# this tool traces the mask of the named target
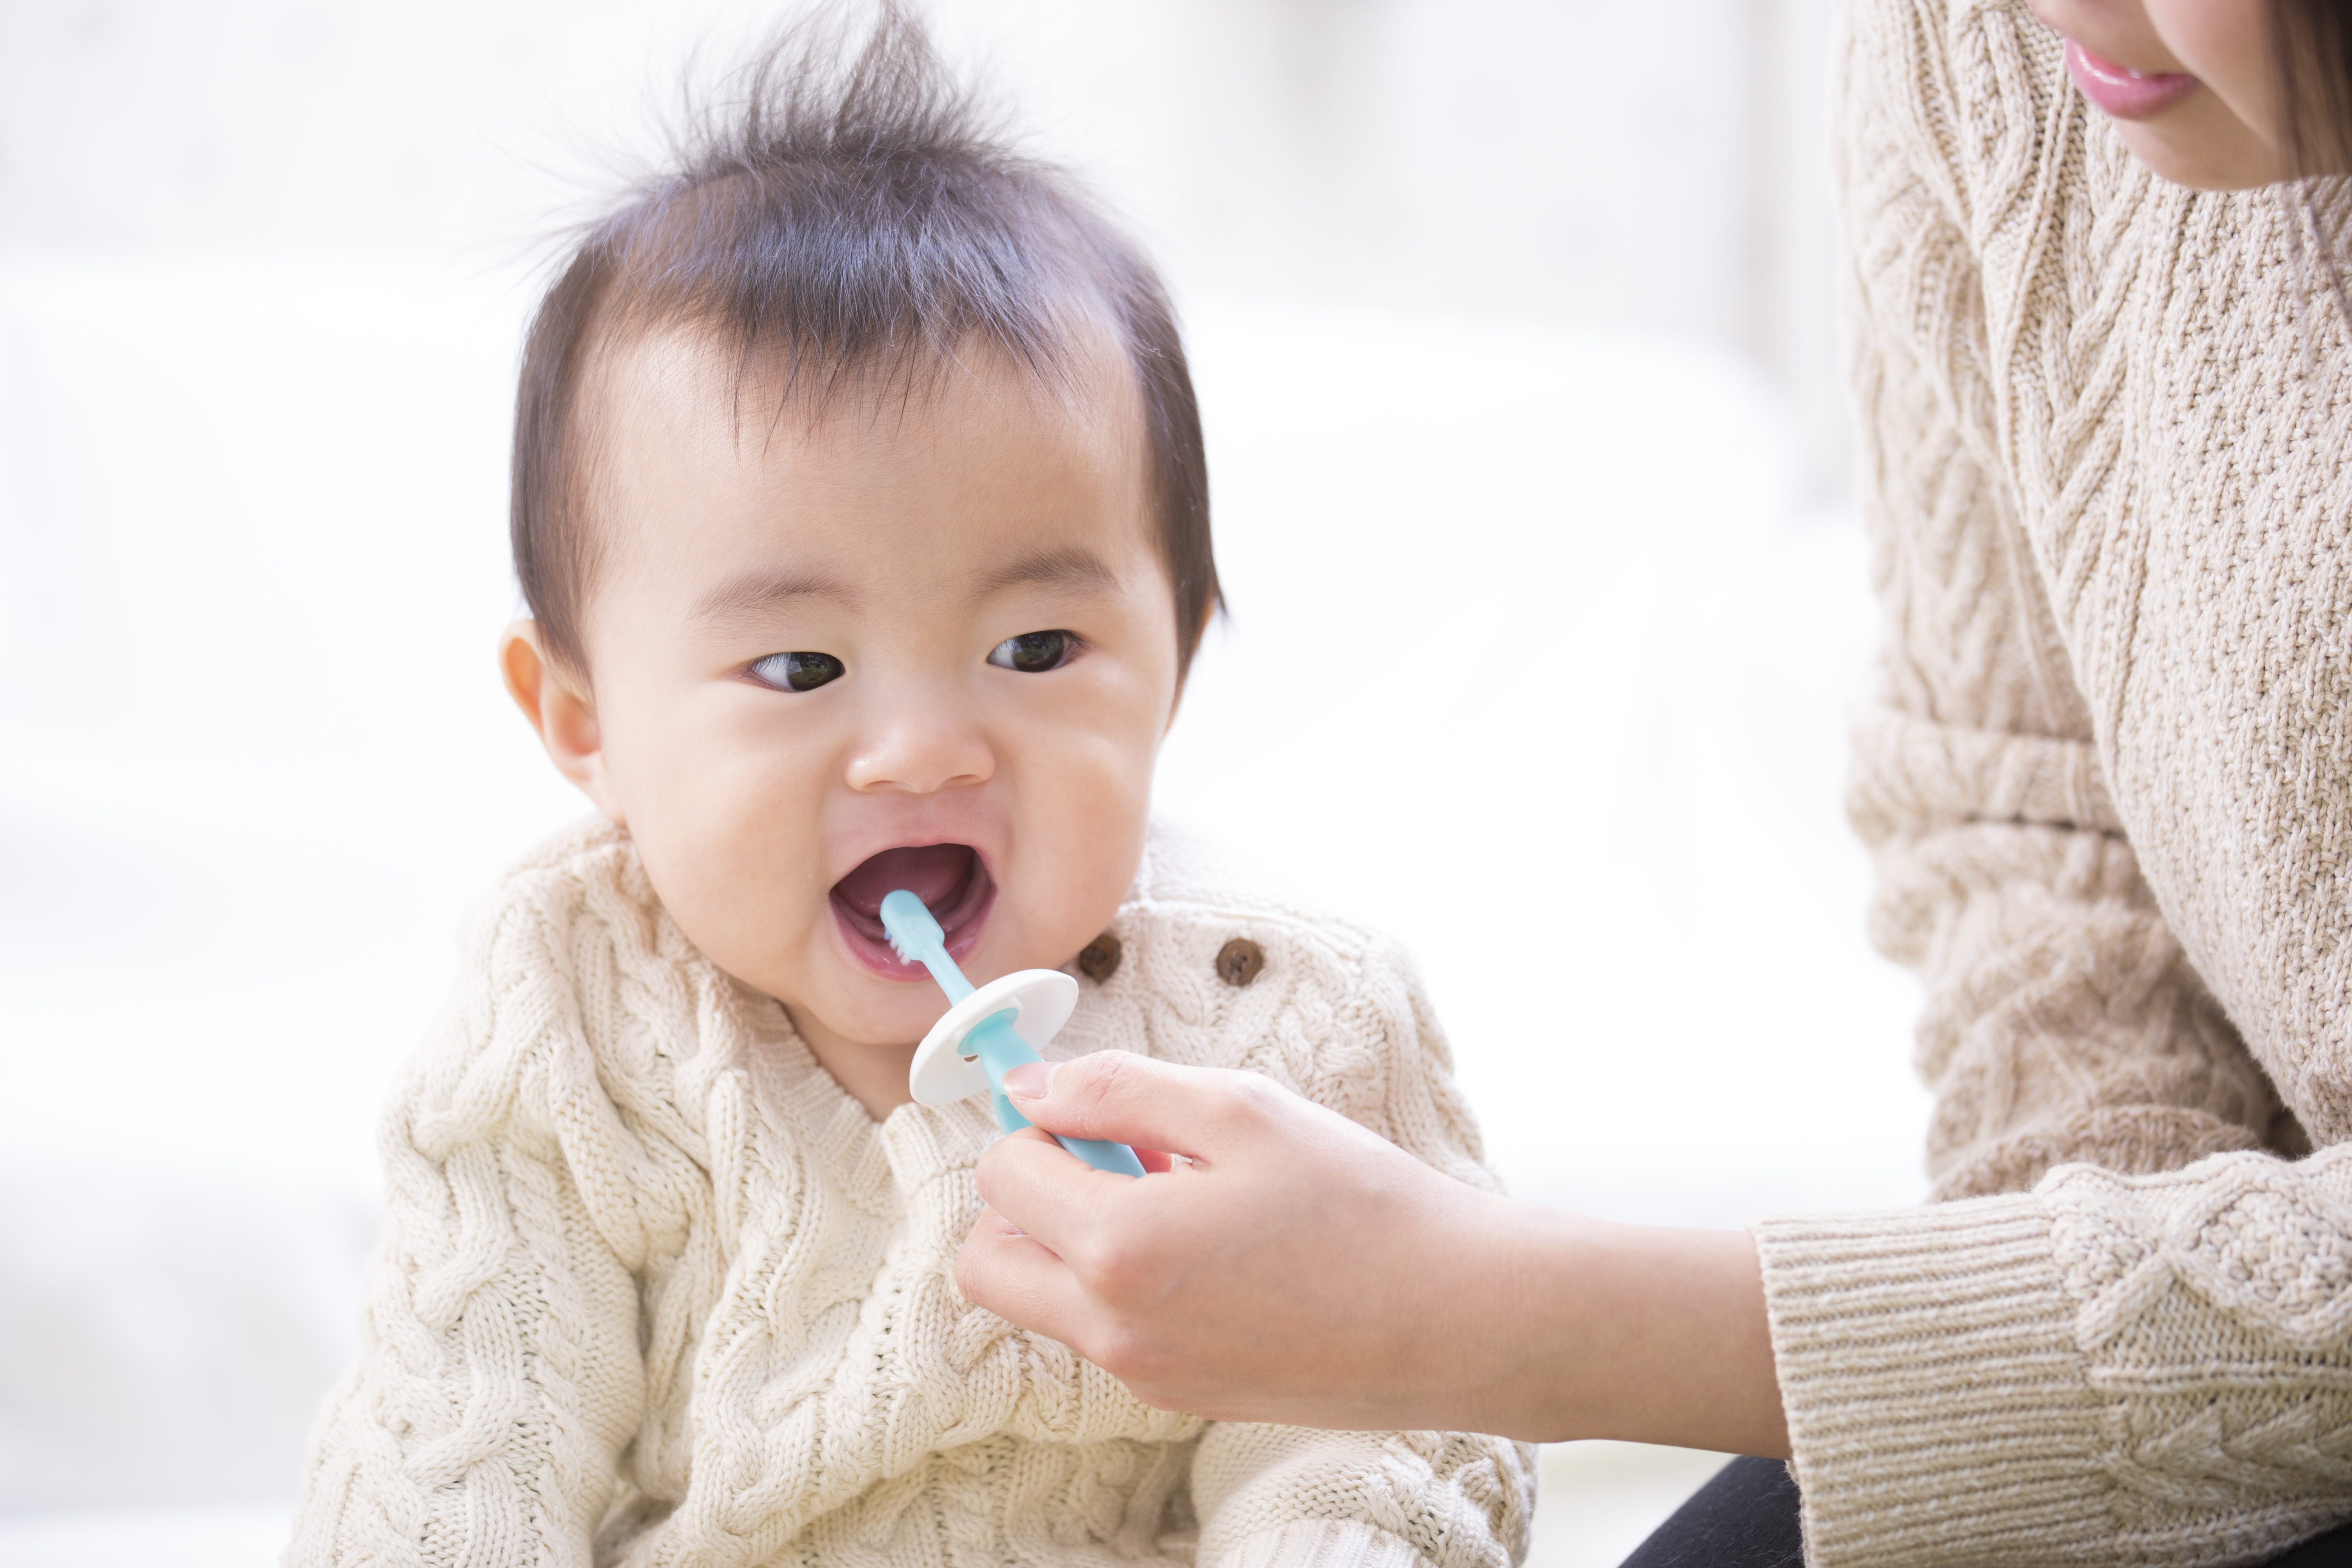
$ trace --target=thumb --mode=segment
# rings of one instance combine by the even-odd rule
[[[1101,1050],[1069,1062],[1024,1064],[1004,1073],[1002,1086],[1024,1117],[1056,1135],[1118,1142],[1211,1163],[1277,1119],[1286,1100],[1305,1110],[1307,1104],[1255,1072],[1175,1066],[1121,1050]]]

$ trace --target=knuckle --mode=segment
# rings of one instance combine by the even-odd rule
[[[1254,1072],[1237,1071],[1230,1074],[1222,1087],[1219,1110],[1224,1117],[1234,1123],[1250,1126],[1263,1126],[1274,1119],[1282,1091],[1269,1079]]]
[[[1108,1267],[1114,1247],[1097,1234],[1088,1234],[1069,1244],[1063,1252],[1065,1260],[1090,1294],[1099,1294],[1100,1284],[1108,1271]]]
[[[1147,1249],[1138,1247],[1125,1238],[1114,1236],[1097,1236],[1087,1242],[1079,1269],[1090,1293],[1114,1310],[1134,1307],[1152,1297],[1154,1264]]]

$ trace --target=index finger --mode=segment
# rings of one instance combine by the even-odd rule
[[[1233,1069],[1195,1068],[1157,1061],[1126,1051],[1104,1050],[1058,1064],[1032,1064],[1013,1069],[1003,1079],[1003,1089],[1024,1117],[1036,1125],[1061,1136],[1104,1140],[1211,1161],[1260,1130],[1270,1117],[1278,1116],[1286,1100],[1307,1104],[1258,1074]]]

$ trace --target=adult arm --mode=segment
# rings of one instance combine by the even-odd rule
[[[1038,1126],[1068,1135],[1112,1138],[1186,1156],[1171,1173],[1137,1181],[1090,1173],[1038,1132],[1004,1140],[978,1169],[985,1213],[959,1259],[958,1283],[971,1300],[1066,1342],[1120,1377],[1147,1402],[1228,1420],[1282,1421],[1345,1428],[1457,1427],[1537,1440],[1608,1436],[1774,1456],[1786,1451],[1754,1247],[1746,1235],[1606,1225],[1506,1198],[1447,1176],[1362,1128],[1254,1074],[1178,1067],[1104,1052],[1052,1068],[1015,1069],[1006,1087]]]

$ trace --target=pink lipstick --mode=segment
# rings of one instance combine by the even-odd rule
[[[2185,73],[2151,73],[2131,70],[2101,58],[2071,38],[2064,44],[2064,58],[2070,76],[2085,97],[2099,110],[2116,120],[2135,121],[2151,118],[2180,101],[2201,85],[2198,78]]]

